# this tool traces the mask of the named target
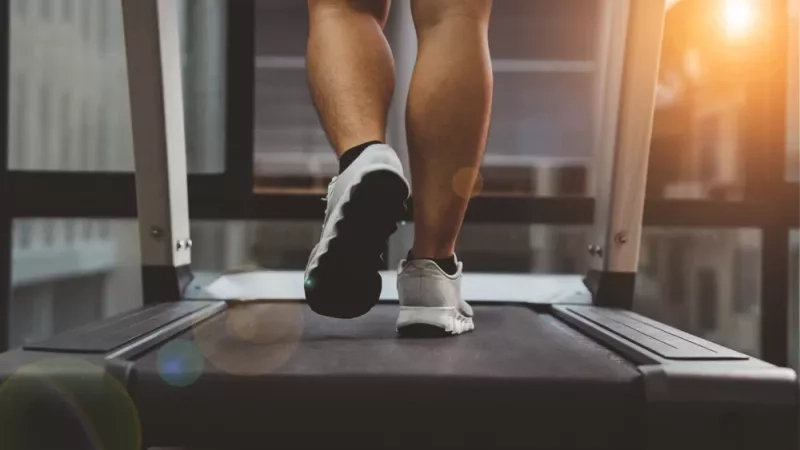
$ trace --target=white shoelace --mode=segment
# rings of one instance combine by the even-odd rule
[[[331,180],[328,186],[327,191],[327,195],[321,199],[323,201],[327,203],[331,197],[334,185],[338,177],[334,176]],[[326,213],[326,217],[322,224],[322,229],[324,230],[327,220],[327,210]]]
[[[326,202],[329,200],[332,194],[333,188],[338,176],[333,176],[329,184],[327,189],[327,193],[326,197],[323,197],[322,200]]]

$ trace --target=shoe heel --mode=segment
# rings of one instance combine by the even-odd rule
[[[378,303],[383,285],[379,272],[382,268],[380,258],[386,248],[387,241],[397,228],[397,224],[405,212],[405,205],[409,192],[407,184],[397,173],[387,170],[378,170],[365,175],[353,189],[346,204],[342,206],[342,215],[336,225],[336,237],[331,240],[325,253],[320,257],[318,266],[312,270],[305,288],[307,301],[311,309],[321,315],[338,318],[354,318],[366,314]]]

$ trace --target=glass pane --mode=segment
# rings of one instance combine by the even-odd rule
[[[757,357],[760,353],[760,323],[759,319],[761,275],[761,232],[757,230],[646,228],[643,238],[640,259],[635,310],[652,318],[720,344]]]
[[[496,1],[490,36],[496,81],[493,122],[483,175],[483,193],[535,193],[539,195],[583,195],[587,194],[586,173],[590,165],[592,118],[586,105],[592,103],[598,6],[595,0],[571,0],[560,2],[521,0]],[[319,191],[337,171],[336,160],[318,121],[308,90],[303,67],[308,26],[306,4],[289,0],[257,0],[255,167],[256,189],[263,192],[277,189],[295,191]],[[415,60],[416,42],[407,0],[396,0],[385,32],[394,52],[398,76],[397,91],[403,93]],[[395,136],[402,133],[403,96],[397,94],[389,125],[389,138],[402,156],[408,151]]]
[[[800,366],[800,230],[795,229],[791,231],[790,235],[789,250],[789,263],[788,267],[789,273],[789,285],[788,289],[789,297],[789,311],[793,316],[789,321],[790,326],[789,330],[790,334],[789,338],[793,340],[793,344],[789,344],[789,350],[794,353],[790,355],[789,362],[791,367],[795,369]]]
[[[183,13],[181,17],[183,51],[185,121],[188,171],[194,173],[222,173],[225,168],[227,95],[226,89],[228,60],[227,55],[227,9],[228,1],[218,0],[180,0]]]
[[[688,0],[675,3],[667,15],[656,116],[654,125],[647,195],[654,197],[694,199],[742,200],[745,182],[748,161],[761,157],[768,137],[761,134],[759,123],[771,113],[769,102],[760,90],[768,81],[770,68],[780,66],[769,60],[772,35],[770,2],[754,0]]]
[[[649,196],[664,198],[742,200],[748,159],[758,157],[765,137],[759,135],[757,124],[770,108],[757,90],[759,77],[764,77],[770,43],[768,3],[754,0],[687,0],[674,3],[668,13],[650,165]],[[594,119],[591,106],[596,93],[597,41],[602,12],[600,0],[573,0],[558,2],[539,0],[507,0],[495,2],[490,37],[496,81],[492,128],[483,170],[484,194],[533,194],[539,196],[592,195],[591,176]],[[303,71],[307,24],[305,5],[300,2],[257,0],[256,172],[257,188],[319,189],[336,171],[336,164],[312,106]],[[395,53],[399,89],[402,93],[414,62],[415,40],[407,9],[409,0],[395,1],[386,33]],[[401,120],[390,120],[389,137],[404,133]],[[402,116],[402,95],[396,97],[392,117]],[[406,154],[401,139],[396,150]]]
[[[336,158],[322,130],[310,96],[305,73],[305,52],[308,30],[307,3],[290,0],[256,0],[256,44],[254,167],[255,189],[261,193],[276,189],[303,192],[315,191],[322,192],[329,178],[336,174],[338,166]]]
[[[760,231],[748,229],[692,229],[647,227],[644,232],[637,282],[635,311],[691,333],[754,356],[759,355],[759,321],[762,243]],[[501,224],[466,224],[456,250],[468,273],[501,274],[584,274],[586,269],[590,227],[536,226]],[[309,253],[319,237],[319,223],[314,221],[234,222],[203,222],[192,224],[194,268],[201,274],[260,269],[303,273]],[[413,243],[413,225],[406,224],[390,239],[386,270],[393,271]],[[797,247],[795,234],[795,258]]]
[[[29,0],[12,0],[10,40],[10,87],[9,166],[12,170],[126,172],[134,168],[124,35],[120,0],[102,0],[40,1],[38,7]],[[191,170],[199,172],[218,172],[223,169],[224,149],[226,59],[225,54],[225,2],[214,0],[183,0],[182,29],[185,47],[184,56],[187,113],[186,118],[188,163]]]
[[[585,273],[585,249],[588,244],[588,227],[537,226],[488,224],[466,224],[463,229],[457,250],[460,259],[464,261],[466,271],[488,273]],[[200,272],[236,271],[258,268],[273,270],[303,271],[309,255],[319,237],[320,225],[318,221],[219,222],[215,221],[192,221],[193,267]],[[408,251],[413,239],[413,224],[403,224],[390,240],[386,269],[393,270]]]
[[[140,256],[137,222],[132,220],[50,219],[15,220],[13,231],[11,316],[11,347],[19,346],[106,317],[134,308],[142,304]]]
[[[800,181],[800,4],[795,0],[791,0],[789,11],[787,71],[788,69],[787,105],[786,167],[787,171],[786,176],[788,181],[796,182]]]

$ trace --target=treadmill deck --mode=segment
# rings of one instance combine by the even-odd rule
[[[643,396],[636,367],[548,313],[538,313],[524,305],[475,307],[476,331],[458,337],[415,339],[396,336],[397,305],[380,305],[360,319],[344,321],[319,317],[302,304],[282,302],[236,306],[209,319],[135,361],[138,381],[144,388],[132,387],[145,427],[170,444],[168,436],[191,436],[194,445],[226,445],[213,441],[215,424],[225,423],[226,435],[246,436],[266,432],[283,442],[325,441],[327,435],[347,436],[348,445],[372,448],[370,433],[396,434],[401,423],[406,445],[449,429],[455,434],[449,443],[474,444],[484,438],[490,447],[507,439],[514,441],[535,429],[540,448],[552,448],[569,441],[577,448],[625,448],[618,445],[635,439],[640,426]],[[181,385],[168,375],[171,360],[194,348],[203,358],[195,378]]]
[[[301,303],[246,303],[237,305],[180,335],[177,341],[196,346],[204,358],[203,372],[247,376],[286,375],[308,376],[369,375],[474,377],[526,378],[617,382],[626,383],[638,376],[636,368],[614,353],[547,313],[538,313],[526,306],[480,306],[475,308],[475,331],[461,336],[419,339],[398,337],[395,331],[397,305],[380,305],[361,318],[346,321],[321,317]],[[175,355],[169,345],[148,353],[136,363],[140,370],[158,371],[159,364],[171,356],[180,357],[180,349],[173,344]]]

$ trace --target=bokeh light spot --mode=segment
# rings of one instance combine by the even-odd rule
[[[169,384],[176,387],[183,387],[191,385],[199,378],[203,371],[205,362],[202,353],[195,343],[191,341],[182,339],[178,339],[169,342],[159,349],[157,355],[157,364],[158,372],[162,379]]]
[[[752,30],[755,24],[756,11],[752,0],[725,0],[723,14],[725,29],[729,37],[738,38],[748,35]]]
[[[232,308],[228,314],[228,329],[233,335],[242,340],[249,341],[255,338],[257,331],[257,326],[256,317],[243,308]]]
[[[288,302],[246,302],[235,305],[231,304],[225,314],[202,323],[193,329],[194,339],[208,362],[217,369],[226,373],[243,376],[262,375],[274,372],[283,366],[295,352],[302,335],[304,321],[303,304]]]
[[[460,197],[465,199],[469,199],[474,196],[479,194],[483,188],[483,179],[475,167],[466,167],[458,170],[452,179],[452,187],[455,193]]]
[[[101,367],[80,357],[61,357],[43,359],[22,366],[0,385],[0,449],[30,448],[75,448],[139,450],[141,446],[141,425],[135,405],[124,386]]]

